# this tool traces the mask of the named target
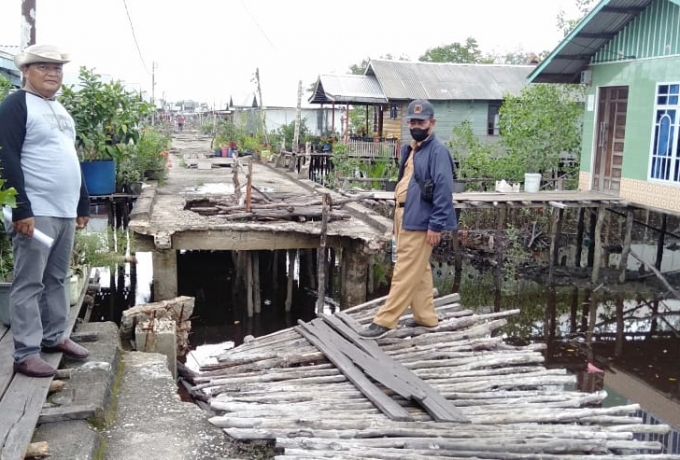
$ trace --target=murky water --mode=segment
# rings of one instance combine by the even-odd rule
[[[680,301],[661,299],[645,294],[638,284],[611,292],[604,288],[595,291],[566,286],[549,289],[545,286],[528,280],[505,280],[499,293],[495,291],[493,269],[479,270],[466,263],[458,277],[451,266],[436,264],[433,268],[435,285],[443,295],[449,293],[457,285],[463,306],[479,312],[519,308],[521,313],[509,318],[508,324],[501,332],[509,342],[518,343],[542,342],[548,345],[545,352],[546,366],[565,368],[578,375],[578,388],[586,392],[603,388],[602,374],[588,374],[588,364],[604,369],[614,365],[639,378],[671,398],[680,398]],[[294,326],[298,320],[309,321],[315,317],[315,290],[301,284],[299,269],[296,265],[293,307],[287,314],[284,310],[286,291],[286,261],[278,271],[278,279],[273,278],[273,267],[265,262],[261,268],[262,313],[252,318],[246,316],[244,284],[236,272],[232,254],[227,251],[189,251],[178,256],[179,295],[193,295],[196,299],[190,342],[194,346],[231,340],[239,345],[247,334],[257,336]],[[101,296],[94,320],[117,320],[124,306],[152,301],[152,265],[150,253],[138,253],[134,274],[128,265],[112,275],[104,270],[102,279],[115,281],[114,293],[106,292]],[[384,295],[388,288],[390,265],[388,258],[376,267],[375,278],[385,281],[372,297]],[[667,273],[680,269],[680,251],[667,250],[662,267]],[[639,245],[633,249],[645,259],[653,260],[656,250],[654,246]],[[617,266],[619,254],[611,254],[610,265]],[[633,260],[628,264],[631,270],[639,269],[639,261]],[[611,404],[621,396],[608,389],[613,399],[606,404]],[[337,291],[337,286],[328,295],[332,297]],[[326,304],[325,309],[330,311],[335,307]],[[131,276],[137,281],[131,284]]]

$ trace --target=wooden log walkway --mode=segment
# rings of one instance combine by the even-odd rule
[[[573,385],[577,378],[562,369],[545,369],[541,343],[520,347],[504,344],[499,330],[517,310],[479,315],[460,307],[457,294],[434,299],[441,322],[436,328],[405,328],[406,314],[397,329],[377,341],[359,339],[355,328],[368,324],[385,298],[374,300],[332,316],[327,316],[249,341],[218,356],[216,361],[190,377],[189,391],[216,415],[209,420],[232,438],[245,441],[272,440],[279,453],[275,459],[428,459],[435,457],[465,459],[618,459],[633,460],[680,459],[679,455],[663,454],[661,443],[636,440],[636,435],[652,433],[661,434],[670,432],[668,425],[645,425],[634,414],[639,406],[602,407],[606,392],[584,393],[565,389],[565,385]]]
[[[32,378],[19,374],[15,374],[13,370],[13,359],[12,354],[14,350],[12,330],[0,323],[0,460],[23,460],[42,412],[53,378]],[[71,307],[67,327],[68,332],[73,330],[89,284],[85,282],[77,302]],[[58,367],[62,358],[62,353],[43,354],[44,359],[54,367]]]

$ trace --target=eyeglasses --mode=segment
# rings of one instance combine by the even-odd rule
[[[63,66],[61,65],[38,64],[37,64],[36,64],[31,67],[33,67],[42,73],[55,73],[59,74],[63,73]]]

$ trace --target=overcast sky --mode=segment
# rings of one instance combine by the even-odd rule
[[[152,65],[156,63],[156,99],[165,96],[167,100],[194,99],[221,106],[233,95],[238,98],[256,87],[250,80],[259,66],[264,105],[295,105],[298,79],[307,87],[323,73],[347,73],[349,66],[367,57],[377,58],[384,54],[403,55],[415,60],[429,48],[464,40],[470,36],[476,38],[485,53],[521,50],[539,52],[556,46],[562,36],[556,25],[558,12],[563,9],[572,17],[576,15],[574,0],[432,0],[421,2],[401,0],[345,0],[334,2],[313,0],[37,0],[37,42],[59,45],[72,54],[73,62],[66,67],[74,75],[81,64],[151,93]],[[0,45],[19,45],[21,0],[0,0]],[[133,35],[133,27],[139,47],[138,51]],[[132,24],[132,28],[125,7],[126,2]]]

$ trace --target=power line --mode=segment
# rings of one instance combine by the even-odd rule
[[[149,75],[150,73],[143,58],[136,36],[135,30],[132,21],[128,8],[126,1],[127,0],[122,0],[124,5],[131,29],[132,35],[141,61],[145,70]]]
[[[278,50],[261,27],[259,23],[255,17],[249,10],[243,1],[244,0],[240,0],[240,2],[242,6],[248,14],[260,32],[274,50],[278,52]]]

